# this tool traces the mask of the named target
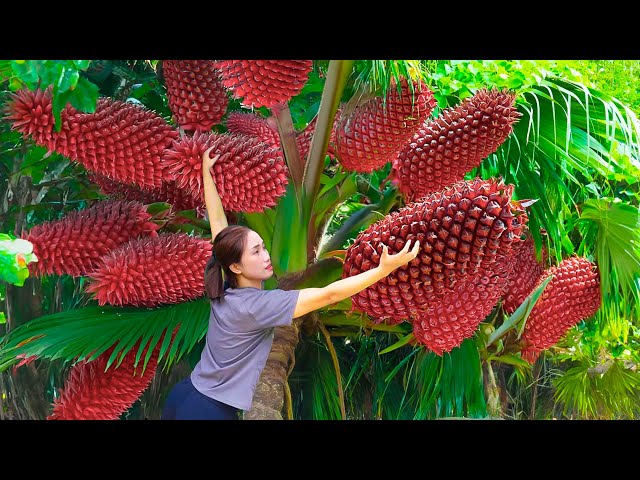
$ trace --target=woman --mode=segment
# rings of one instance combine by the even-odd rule
[[[255,389],[271,348],[275,327],[291,325],[293,319],[352,296],[390,274],[394,270],[415,258],[420,247],[417,241],[411,249],[409,241],[396,255],[389,255],[387,245],[383,246],[379,266],[357,275],[336,281],[324,287],[285,291],[280,289],[263,290],[263,282],[273,275],[269,254],[260,235],[245,226],[229,226],[210,170],[220,156],[209,157],[210,147],[203,155],[203,177],[206,207],[211,227],[213,254],[205,269],[205,288],[212,304],[206,341],[200,360],[189,377],[175,386],[169,395],[161,419],[238,419],[242,411],[250,409]],[[229,287],[224,288],[222,271]]]

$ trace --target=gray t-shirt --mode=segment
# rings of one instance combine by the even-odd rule
[[[291,325],[295,308],[300,290],[285,291],[280,289],[264,290],[252,287],[243,288],[228,288],[223,297],[211,301],[210,320],[205,344],[200,360],[191,373],[191,379],[194,387],[206,396],[240,409],[247,410],[251,408],[254,392],[261,373],[264,367],[273,342],[274,327]]]

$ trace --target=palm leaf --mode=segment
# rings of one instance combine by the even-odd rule
[[[620,281],[624,291],[630,292],[638,298],[637,280],[640,275],[640,214],[637,207],[623,203],[618,199],[601,198],[587,200],[583,205],[580,220],[595,225],[598,237],[594,238],[595,230],[588,227],[583,230],[585,244],[594,244],[594,239],[596,244],[595,257],[600,267],[601,283],[604,298],[612,291],[611,275],[615,274]]]
[[[151,352],[162,338],[159,360],[166,356],[167,368],[191,350],[194,346],[207,332],[209,313],[209,301],[205,299],[154,309],[146,309],[103,307],[93,306],[40,317],[22,325],[3,337],[0,352],[0,371],[4,370],[17,362],[17,355],[32,356],[53,360],[62,359],[65,363],[85,359],[92,360],[114,345],[114,351],[109,360],[107,368],[116,360],[120,363],[126,354],[139,342],[137,362],[146,346]],[[167,352],[171,339],[171,334],[178,327],[171,349]],[[148,352],[142,364],[145,368],[150,356]]]

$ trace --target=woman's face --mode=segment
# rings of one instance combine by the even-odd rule
[[[256,232],[250,231],[247,235],[246,243],[239,266],[240,274],[250,281],[262,281],[270,278],[273,274],[273,269],[271,263],[269,254],[265,247],[263,239]]]

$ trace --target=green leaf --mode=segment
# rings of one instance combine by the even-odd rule
[[[516,366],[519,366],[527,368],[531,368],[530,364],[520,356],[513,354],[506,354],[504,355],[493,355],[488,358],[487,361],[493,361],[500,362]]]
[[[72,95],[69,100],[74,107],[80,111],[90,113],[96,112],[95,110],[99,93],[99,88],[88,80],[81,77],[78,81]]]
[[[91,61],[89,60],[73,60],[73,64],[79,69],[82,70],[86,70],[89,66]]]
[[[414,337],[413,333],[407,334],[409,335],[404,336],[398,341],[392,345],[379,352],[379,356],[397,349],[405,345],[411,341]]]
[[[553,275],[548,275],[526,298],[523,302],[504,323],[490,335],[487,340],[487,346],[490,345],[512,328],[519,325],[517,338],[519,339],[526,323],[527,319],[544,290],[553,277]]]
[[[80,77],[77,70],[64,69],[60,78],[56,86],[57,88],[57,93],[61,93],[69,90],[73,90],[76,86]]]
[[[3,338],[0,350],[0,371],[4,370],[17,362],[17,355],[34,356],[41,358],[55,359],[59,358],[66,362],[95,357],[115,345],[116,349],[111,361],[117,360],[115,355],[120,354],[119,361],[141,340],[151,338],[148,345],[152,350],[162,337],[162,347],[159,360],[166,356],[169,365],[177,361],[192,348],[207,333],[210,305],[208,298],[193,301],[154,309],[102,307],[95,306],[48,315],[34,319],[13,330]],[[167,351],[171,334],[179,327],[169,353]],[[138,348],[138,354],[144,350],[146,344],[142,343]]]

